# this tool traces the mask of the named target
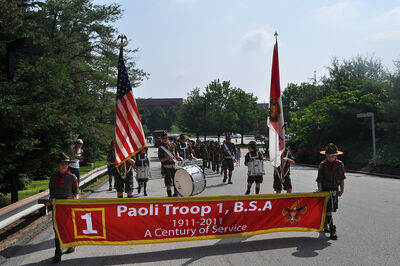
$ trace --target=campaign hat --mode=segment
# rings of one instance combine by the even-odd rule
[[[337,146],[333,143],[330,143],[326,146],[325,150],[321,151],[320,152],[320,153],[326,155],[324,154],[338,155],[342,155],[343,153],[343,152],[338,150]]]

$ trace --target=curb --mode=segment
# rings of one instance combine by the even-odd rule
[[[384,178],[399,179],[400,179],[400,176],[386,174],[380,173],[369,172],[363,171],[354,170],[350,169],[346,169],[346,172],[353,173],[357,173],[369,175],[376,176]],[[303,164],[297,163],[296,164],[296,165],[305,166],[307,167],[318,168],[318,165]]]

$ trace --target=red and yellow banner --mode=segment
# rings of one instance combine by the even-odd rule
[[[223,238],[254,235],[282,231],[321,231],[323,226],[329,193],[302,193],[263,195],[205,197],[118,199],[91,199],[69,200],[55,200],[54,207],[54,226],[63,248],[81,245],[126,245],[195,240]]]

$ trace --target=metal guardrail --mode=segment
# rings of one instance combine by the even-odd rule
[[[7,226],[16,221],[17,221],[25,216],[45,207],[43,204],[38,204],[36,200],[43,199],[47,199],[49,196],[49,191],[47,190],[30,197],[9,205],[0,209],[0,230]],[[82,187],[90,182],[94,179],[103,174],[107,171],[107,166],[104,166],[94,169],[81,177],[80,187]]]

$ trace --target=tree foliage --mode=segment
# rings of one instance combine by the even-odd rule
[[[123,16],[119,5],[94,5],[88,0],[48,0],[43,2],[31,1],[23,1],[20,7],[22,24],[14,23],[14,29],[5,32],[3,22],[1,35],[8,37],[0,42],[1,61],[6,62],[5,43],[24,36],[32,37],[36,45],[41,45],[46,53],[42,56],[29,56],[17,53],[14,82],[6,82],[6,69],[1,69],[0,98],[0,121],[3,125],[0,131],[1,142],[0,153],[3,162],[0,167],[1,193],[9,191],[9,181],[4,178],[10,173],[16,173],[21,179],[44,178],[54,169],[54,155],[62,150],[68,152],[77,137],[84,139],[85,161],[90,162],[95,160],[103,153],[112,137],[115,112],[115,92],[109,87],[115,87],[118,56],[117,30],[110,24]],[[138,50],[126,50],[126,57],[129,61],[132,85],[137,85],[148,75],[136,67],[130,56]]]
[[[240,132],[242,136],[246,133],[252,132],[256,126],[256,122],[263,116],[262,112],[257,105],[257,98],[252,94],[246,92],[239,88],[232,88],[229,81],[214,80],[205,87],[205,91],[201,96],[199,88],[196,88],[189,93],[186,103],[181,108],[178,112],[178,125],[183,131],[196,133],[198,137],[202,133],[215,134],[219,137],[222,133]],[[204,114],[206,119],[204,122]]]

